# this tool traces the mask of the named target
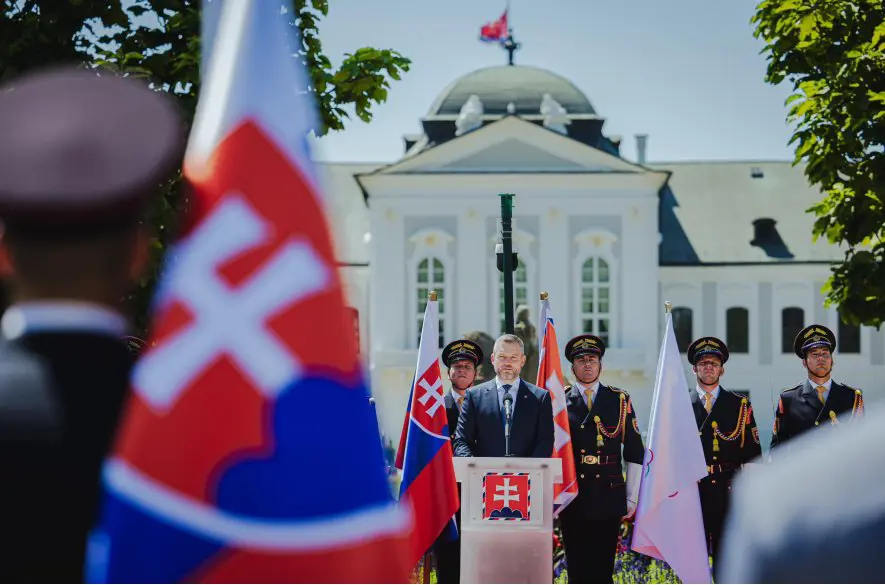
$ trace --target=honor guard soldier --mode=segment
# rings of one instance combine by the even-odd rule
[[[761,445],[751,403],[748,398],[722,388],[720,382],[729,353],[726,343],[714,337],[703,337],[693,342],[687,350],[688,360],[697,379],[696,389],[690,391],[692,404],[709,474],[698,483],[704,524],[709,551],[713,559],[713,569],[716,573],[719,547],[730,502],[732,481],[739,470],[761,455]]]
[[[170,96],[134,79],[73,67],[42,70],[8,82],[0,91],[0,220],[5,228],[1,248],[12,266],[13,302],[0,321],[0,511],[3,548],[0,575],[2,582],[82,583],[87,539],[97,520],[103,462],[111,447],[127,391],[134,357],[125,338],[129,326],[119,306],[146,266],[150,240],[139,225],[160,194],[159,186],[177,174],[185,142],[184,124]]]
[[[444,397],[450,437],[454,439],[461,408],[468,388],[472,387],[476,377],[478,365],[482,363],[483,353],[479,345],[469,340],[457,340],[448,344],[443,350],[441,358],[448,371],[448,375],[452,388]],[[460,583],[460,536],[454,540],[448,540],[444,532],[437,540],[433,548],[437,569],[437,583]],[[460,506],[456,514],[456,522],[460,534]],[[460,483],[458,486],[460,499]]]
[[[623,390],[601,384],[602,361],[606,348],[602,338],[584,333],[566,343],[565,355],[571,364],[576,383],[565,389],[572,446],[577,474],[578,495],[559,515],[564,543],[569,583],[612,583],[617,545],[622,521],[632,516],[636,509],[644,449],[635,414],[629,395]],[[622,462],[626,462],[626,483]]]
[[[821,325],[814,324],[802,329],[794,340],[794,351],[807,371],[807,379],[796,386],[781,392],[776,410],[771,445],[772,450],[814,427],[827,424],[834,425],[863,415],[863,400],[861,390],[833,381],[831,377],[834,362],[832,354],[837,346],[835,336],[831,330]]]

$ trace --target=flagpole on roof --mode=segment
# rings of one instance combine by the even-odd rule
[[[506,0],[505,9],[505,17],[507,25],[507,36],[503,39],[502,46],[508,53],[508,65],[514,65],[514,54],[521,46],[521,44],[515,41],[513,37],[513,29],[510,14],[510,0]]]

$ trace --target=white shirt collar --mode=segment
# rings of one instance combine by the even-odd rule
[[[0,321],[0,331],[6,339],[15,339],[27,333],[46,331],[89,331],[103,333],[119,337],[125,336],[129,328],[126,319],[119,313],[107,307],[87,302],[65,301],[32,301],[16,304],[8,308]]]
[[[591,390],[591,394],[590,399],[595,400],[600,385],[600,381],[597,379],[594,383],[588,386],[585,385],[576,380],[574,384],[581,394],[586,404],[587,402],[586,390]]]
[[[696,385],[696,390],[698,393],[699,397],[703,402],[706,392],[699,385]],[[715,389],[711,393],[713,402],[715,402],[718,397],[720,391],[720,387],[718,384]]]
[[[510,383],[510,390],[515,394],[521,383],[521,378],[517,378],[514,382]],[[503,393],[503,386],[505,383],[496,375],[495,380],[497,390],[499,393]]]
[[[827,392],[831,389],[832,381],[833,383],[832,377],[825,382],[821,384],[816,383],[809,379],[808,382],[812,389],[815,389],[819,386],[823,386],[825,387]]]

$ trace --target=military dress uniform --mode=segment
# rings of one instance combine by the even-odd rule
[[[701,398],[698,389],[691,389],[691,400],[706,461],[708,475],[698,483],[706,537],[710,554],[713,558],[715,572],[721,538],[731,499],[732,482],[740,469],[761,455],[761,445],[750,399],[720,387],[709,393],[704,392],[705,400]],[[702,337],[691,344],[687,350],[688,361],[694,366],[703,356],[712,355],[719,358],[723,365],[728,360],[729,352],[725,343],[714,337]]]
[[[835,425],[853,420],[863,415],[864,409],[862,391],[836,382],[831,379],[821,385],[814,384],[807,379],[801,383],[781,392],[775,414],[774,427],[770,445],[772,449],[782,446],[792,439],[820,425]],[[821,325],[811,325],[799,332],[794,342],[794,351],[799,358],[805,359],[807,352],[817,347],[827,347],[832,353],[836,347],[836,339],[832,331]]]
[[[460,583],[460,578],[460,505],[455,515],[459,534],[458,538],[454,540],[449,540],[445,531],[437,539],[433,548],[437,569],[437,583]],[[448,344],[443,350],[441,358],[446,367],[450,368],[455,361],[468,359],[473,362],[475,367],[479,367],[483,359],[483,353],[479,345],[469,340],[457,340]],[[454,440],[461,408],[464,398],[450,389],[444,397],[450,439]],[[461,487],[459,483],[458,490],[460,501]]]
[[[12,303],[0,321],[0,510],[2,541],[0,582],[82,583],[88,534],[96,524],[100,499],[101,468],[111,447],[128,388],[134,357],[127,343],[128,321],[113,307],[80,299],[29,297]],[[4,242],[14,266],[13,281],[27,284],[31,249],[45,256],[60,244],[88,241],[91,236],[135,227],[160,193],[157,187],[174,175],[181,160],[185,138],[183,122],[171,98],[138,81],[67,66],[36,72],[12,81],[0,90],[0,220],[5,227]]]
[[[587,389],[578,383],[565,389],[572,446],[577,474],[578,496],[559,514],[564,542],[569,583],[611,583],[622,519],[628,513],[627,502],[628,498],[636,505],[644,448],[630,396],[623,390],[597,382]],[[580,355],[595,354],[602,358],[605,352],[605,343],[594,335],[579,335],[568,342],[565,349],[566,358],[571,362]],[[625,482],[623,462],[628,468]]]

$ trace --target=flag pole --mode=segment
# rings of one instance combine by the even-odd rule
[[[665,301],[665,310],[666,314],[670,314],[672,309],[672,303],[668,301]]]

